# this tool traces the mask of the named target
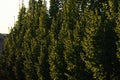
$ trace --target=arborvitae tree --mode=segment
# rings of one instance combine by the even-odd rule
[[[16,51],[15,47],[17,47],[16,44],[16,39],[17,29],[15,28],[13,28],[8,36],[7,40],[5,40],[5,43],[2,55],[1,56],[1,66],[3,74],[0,74],[4,76],[2,77],[5,77],[10,80],[16,79],[16,78],[13,68],[15,65],[16,58],[14,57],[17,55],[14,54]]]
[[[64,72],[65,72],[65,66],[66,66],[63,55],[62,50],[63,52],[63,48],[59,41],[58,36],[59,32],[59,28],[62,26],[60,26],[58,18],[56,19],[58,20],[53,19],[51,27],[51,31],[49,35],[50,35],[50,40],[51,40],[49,48],[49,57],[50,71],[51,79],[55,80],[59,80],[57,79],[61,80],[66,79]]]
[[[24,26],[25,28],[24,21],[25,16],[26,12],[26,9],[24,5],[22,5],[22,9],[21,7],[18,17],[18,21],[16,22],[16,26],[13,26],[17,28],[17,31],[16,35],[17,33],[16,38],[16,43],[17,45],[15,51],[16,49],[15,53],[14,53],[16,58],[15,65],[13,68],[13,70],[16,76],[16,80],[17,78],[19,80],[24,79],[24,75],[22,71],[23,67],[23,57],[25,56],[22,56],[23,44],[24,37],[25,33],[25,29]]]
[[[9,51],[9,43],[7,38],[4,43],[4,50],[3,50],[1,55],[0,56],[0,65],[1,63],[0,68],[0,78],[3,79],[9,79],[8,74],[9,73],[8,68],[7,59]]]
[[[37,59],[40,49],[39,51],[39,46],[35,44],[37,44],[36,36],[37,36],[36,30],[39,28],[39,21],[40,11],[42,4],[43,3],[39,0],[38,2],[34,0],[30,0],[29,3],[29,9],[25,17],[26,17],[26,24],[27,28],[25,29],[27,29],[24,37],[24,51],[23,53],[25,54],[23,54],[25,58],[24,63],[24,69],[23,71],[25,75],[26,80],[29,80],[34,79],[34,80],[38,79],[36,68],[36,67],[35,65],[38,60]]]
[[[34,64],[35,66],[34,57],[33,55],[35,54],[32,52],[33,47],[34,46],[32,46],[34,42],[33,41],[32,35],[29,33],[31,33],[29,28],[26,32],[26,35],[24,37],[24,54],[23,54],[25,58],[24,63],[23,62],[24,66],[23,71],[25,75],[25,79],[28,80],[33,80],[31,79],[36,80],[37,78],[37,74],[35,68]]]
[[[120,44],[120,8],[117,14],[117,20],[116,21],[117,25],[115,30],[117,34],[118,39],[116,43],[117,47],[117,56],[119,60],[120,63],[120,46],[119,48]],[[120,7],[120,1],[119,3],[119,9]]]
[[[80,4],[76,2],[78,1],[76,0],[74,1],[68,0],[65,4],[63,8],[63,21],[61,31],[60,29],[59,37],[61,41],[60,42],[62,43],[63,49],[63,53],[64,59],[66,63],[66,71],[64,72],[67,77],[68,80],[78,79],[82,79],[82,77],[80,75],[80,70],[79,65],[81,61],[80,58],[80,53],[77,53],[75,50],[74,38],[74,34],[73,32],[76,26],[76,23],[79,18],[79,8],[77,4]]]
[[[37,31],[36,35],[37,34],[36,40],[37,39],[40,49],[39,55],[38,58],[38,63],[36,63],[37,74],[38,76],[38,80],[50,80],[49,69],[48,59],[48,55],[49,51],[48,53],[48,47],[50,42],[49,41],[49,35],[48,37],[50,27],[49,20],[49,18],[47,12],[46,4],[42,4],[44,5],[41,7],[41,11],[40,14],[41,12],[39,19],[40,20],[39,25],[39,29],[38,27]]]
[[[96,42],[95,46],[98,47],[97,51],[99,51],[96,56],[97,56],[97,61],[99,61],[95,63],[98,64],[98,63],[102,65],[103,70],[100,73],[104,74],[105,77],[103,78],[108,79],[118,79],[118,76],[120,75],[117,75],[119,72],[118,68],[120,65],[116,57],[116,46],[115,41],[116,43],[116,35],[114,29],[116,26],[115,19],[116,21],[116,11],[114,11],[115,8],[114,7],[118,4],[114,5],[114,1],[110,0],[106,1],[103,1],[101,7],[101,12],[99,12],[101,17],[101,26],[97,34],[99,36],[95,39],[96,41]]]
[[[90,51],[86,53],[85,51],[84,53],[84,55],[85,53],[87,57],[88,56],[87,58],[88,59],[92,58],[92,59],[87,61],[87,63],[88,63],[91,68],[92,66],[91,71],[93,72],[93,76],[94,78],[99,80],[104,79],[118,79],[118,75],[115,74],[119,72],[120,71],[116,71],[119,64],[116,58],[116,48],[115,44],[116,38],[115,40],[116,36],[114,30],[115,25],[116,27],[114,16],[116,15],[112,12],[112,9],[108,3],[108,1],[102,1],[99,3],[101,6],[100,8],[100,6],[95,8],[95,5],[93,9],[92,9],[95,14],[97,9],[97,14],[96,18],[100,16],[101,19],[99,23],[95,23],[94,24],[97,28],[98,29],[94,32],[95,34],[93,38],[93,41],[95,42],[89,42],[93,44],[89,44],[91,45],[92,45],[91,50],[94,51],[90,54],[89,55],[86,54],[91,53],[90,52]],[[90,45],[88,49],[86,46],[86,50],[89,50],[90,49]],[[90,56],[90,55],[93,54],[93,56]],[[112,64],[115,64],[113,67]],[[94,20],[92,21],[95,21],[98,19]],[[114,3],[112,2],[111,2],[112,4]],[[86,45],[87,47],[88,45],[88,44]],[[98,22],[100,20],[97,21]],[[90,23],[92,23],[91,21]],[[91,37],[90,39],[92,39]],[[117,63],[118,65],[116,65]],[[98,75],[100,76],[97,76]]]
[[[118,1],[119,6],[118,9],[119,9],[117,13],[115,14],[117,14],[116,17],[117,17],[116,22],[116,26],[115,31],[117,35],[116,39],[117,37],[116,44],[116,57],[117,59],[115,63],[114,61],[115,68],[116,68],[114,72],[114,79],[116,79],[116,80],[120,78],[120,73],[119,75],[120,71],[119,69],[120,65],[120,8],[119,10],[120,6],[120,1]],[[117,6],[116,5],[116,7],[117,7]]]
[[[120,72],[119,68],[120,66],[120,28],[120,0],[100,0],[102,1],[96,0],[50,0],[50,9],[48,14],[45,2],[43,4],[41,0],[29,0],[29,7],[27,12],[24,6],[21,8],[18,16],[18,20],[15,24],[8,36],[8,37],[5,41],[4,49],[0,57],[0,79],[8,78],[6,79],[9,80],[64,80],[76,80],[74,79],[83,80],[119,80]]]
[[[65,0],[61,0],[55,1],[56,0],[51,0],[50,3],[50,11],[49,9],[51,20],[51,28],[49,36],[50,36],[50,40],[49,51],[49,59],[50,69],[50,73],[51,79],[58,80],[58,79],[62,80],[67,78],[66,77],[64,74],[65,70],[66,63],[65,65],[63,54],[62,51],[63,53],[63,44],[62,46],[61,42],[58,37],[59,37],[59,32],[60,32],[63,20],[63,15],[62,11],[63,1]]]
[[[84,20],[84,17],[81,17],[80,21],[77,21],[76,24],[73,34],[74,38],[73,43],[74,52],[74,56],[75,56],[77,57],[73,58],[74,62],[74,65],[76,65],[76,68],[73,68],[77,70],[76,76],[75,77],[79,79],[85,79],[92,80],[93,78],[92,77],[92,73],[88,68],[87,70],[86,64],[83,59],[83,52],[81,43],[84,37],[85,28],[85,24],[86,24]]]
[[[83,33],[84,33],[84,35],[83,39],[81,43],[82,47],[82,51],[81,55],[82,53],[82,58],[85,63],[87,68],[91,70],[93,73],[93,78],[98,79],[98,80],[101,79],[101,80],[104,79],[104,77],[103,79],[104,75],[103,73],[99,73],[99,72],[102,68],[101,69],[97,67],[101,66],[100,64],[96,64],[96,59],[95,57],[97,53],[96,54],[96,49],[94,45],[95,43],[95,37],[98,30],[100,26],[101,17],[99,16],[98,15],[97,11],[94,11],[96,12],[86,9],[84,13],[84,14],[83,18],[84,16],[84,20],[85,24],[84,22],[85,28],[83,29],[85,29]],[[97,76],[98,75],[100,76]]]
[[[33,37],[37,36],[36,35],[36,31],[35,33],[36,30],[39,26],[39,22],[40,10],[41,5],[42,7],[42,2],[41,4],[40,0],[39,1],[38,3],[36,0],[29,0],[29,4],[28,13],[27,11],[29,18],[29,22],[28,29],[30,26],[32,38]]]
[[[17,60],[15,58],[16,55],[15,54],[16,49],[15,51],[16,45],[16,37],[15,39],[17,31],[16,28],[14,28],[10,31],[12,32],[9,34],[8,40],[8,44],[7,43],[6,48],[8,46],[8,51],[4,51],[3,49],[3,51],[6,56],[5,58],[6,62],[5,61],[6,65],[6,75],[7,73],[6,77],[11,80],[14,79],[16,79],[15,72],[14,74],[13,67],[15,66],[15,62],[13,61]],[[13,52],[13,50],[14,50],[14,51]]]

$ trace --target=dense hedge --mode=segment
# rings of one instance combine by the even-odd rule
[[[50,0],[50,8],[48,11],[46,6],[46,2],[41,0],[29,0],[29,7],[30,8],[26,9],[23,3],[19,13],[18,20],[14,26],[11,30],[4,44],[4,49],[0,58],[0,79],[3,80],[119,80],[120,78],[120,21],[120,1],[118,0],[90,0]]]

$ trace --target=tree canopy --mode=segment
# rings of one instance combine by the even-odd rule
[[[118,0],[80,0],[50,0],[50,6],[49,11],[46,5],[46,0],[29,0],[29,5],[28,9],[25,8],[24,3],[19,11],[18,19],[11,30],[7,37],[4,41],[4,46],[3,50],[0,55],[0,79],[3,80],[60,80],[119,80],[120,78],[120,21],[120,1]]]

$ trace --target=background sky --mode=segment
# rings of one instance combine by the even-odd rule
[[[14,20],[18,20],[17,19],[17,17],[19,10],[19,0],[0,0],[0,33],[9,33],[8,26],[9,28],[14,26]],[[24,0],[25,2],[26,7],[28,4],[28,0]],[[21,2],[22,0],[20,0],[20,4]],[[14,18],[15,16],[15,19]]]
[[[17,20],[17,16],[19,11],[19,3],[22,3],[22,0],[0,0],[0,33],[9,33],[9,30],[7,30],[14,26],[14,22]],[[27,8],[28,6],[28,1],[30,0],[24,0],[24,3]],[[45,0],[47,1],[47,7],[49,7],[49,0]]]

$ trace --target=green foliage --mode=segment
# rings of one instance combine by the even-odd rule
[[[65,63],[63,55],[63,50],[64,50],[62,42],[58,39],[59,36],[58,35],[60,24],[59,26],[58,20],[57,18],[56,22],[54,18],[51,26],[50,39],[51,42],[49,48],[49,57],[50,71],[51,79],[56,80],[61,80],[66,79],[66,77],[64,73],[65,73],[66,64]]]
[[[120,0],[100,0],[102,1],[96,0],[50,0],[50,8],[48,12],[45,0],[33,0],[29,0],[29,6],[27,11],[23,3],[19,12],[18,19],[11,30],[8,36],[4,42],[4,48],[0,56],[0,79],[3,80],[120,80],[120,71],[119,69],[120,65],[120,9],[119,11],[120,5]]]
[[[56,18],[57,16],[57,14],[62,7],[65,0],[50,0],[50,8],[49,12],[52,19],[53,17]]]
[[[118,57],[119,61],[120,62],[120,10],[118,11],[118,14],[117,14],[117,20],[116,20],[117,26],[115,30],[117,34],[118,40],[116,43],[117,44],[117,57]],[[120,4],[119,4],[119,7],[120,7]],[[119,2],[120,3],[120,2]]]
[[[41,14],[39,18],[40,22],[39,23],[39,28],[37,30],[37,37],[36,38],[39,44],[40,49],[39,54],[41,56],[38,56],[38,63],[36,65],[38,66],[36,66],[38,78],[38,80],[49,80],[50,78],[49,71],[48,56],[49,55],[48,48],[50,42],[49,41],[49,36],[48,35],[50,27],[49,22],[48,14],[46,13],[47,9],[45,4],[43,4],[43,6],[41,8]]]

